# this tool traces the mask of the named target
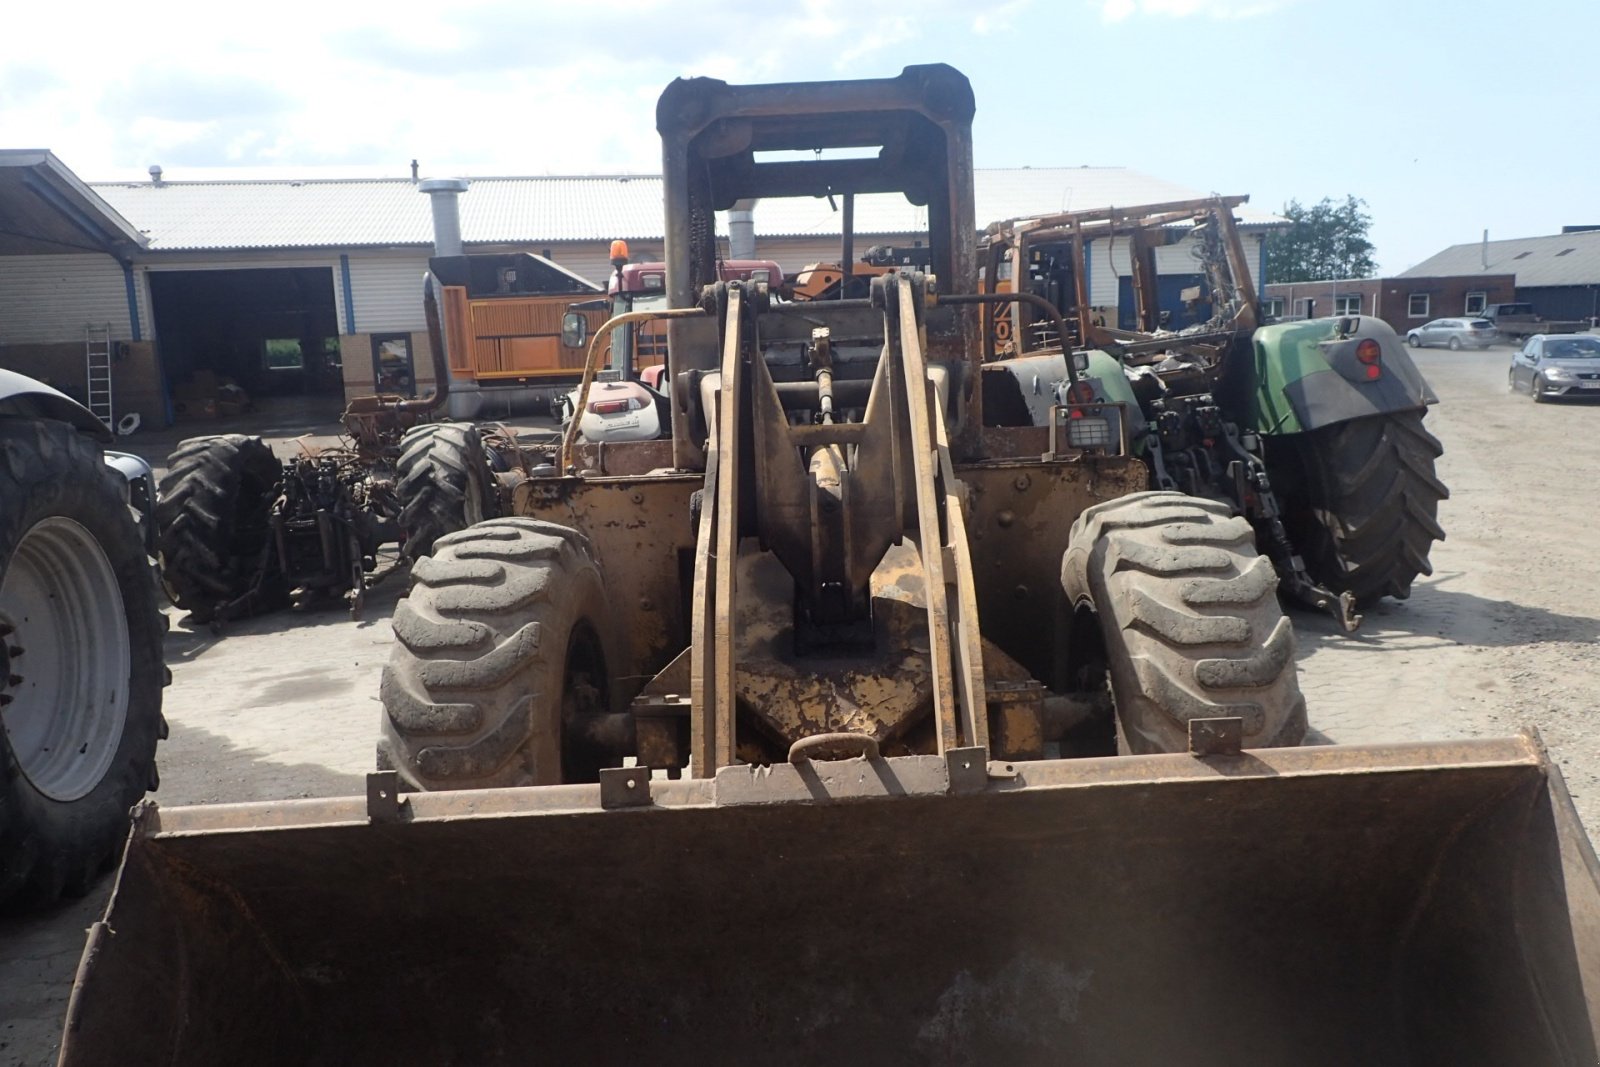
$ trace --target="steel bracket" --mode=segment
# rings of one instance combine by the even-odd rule
[[[402,803],[398,773],[393,770],[381,770],[366,774],[366,793],[368,822],[372,824],[400,823]]]
[[[599,775],[602,808],[607,809],[648,806],[652,804],[650,779],[651,771],[646,767],[625,767],[621,768],[601,768]]]
[[[1242,752],[1243,722],[1242,717],[1216,717],[1201,719],[1191,719],[1188,723],[1188,746],[1190,754],[1201,757],[1214,756],[1237,756]]]
[[[958,795],[981,792],[988,786],[988,752],[985,747],[951,748],[945,754],[949,783],[949,794]]]

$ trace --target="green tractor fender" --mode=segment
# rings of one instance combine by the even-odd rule
[[[1253,336],[1248,382],[1241,376],[1228,383],[1230,393],[1247,393],[1254,428],[1265,435],[1284,435],[1309,431],[1369,416],[1424,408],[1438,401],[1394,329],[1379,318],[1361,317],[1329,318],[1274,324],[1259,328]],[[1233,370],[1244,370],[1244,361],[1238,361]]]

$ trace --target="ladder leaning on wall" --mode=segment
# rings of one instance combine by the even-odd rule
[[[112,349],[109,324],[90,324],[85,327],[86,372],[87,386],[87,405],[92,413],[110,429],[113,425],[113,399],[111,365],[112,359]]]

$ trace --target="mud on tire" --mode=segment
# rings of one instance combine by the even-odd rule
[[[586,538],[571,528],[532,519],[502,518],[439,538],[433,555],[414,564],[412,590],[397,606],[393,622],[397,641],[379,687],[384,712],[378,749],[378,766],[396,769],[408,786],[423,790],[545,784],[596,779],[602,758],[584,749],[578,719],[609,710],[609,615],[603,584]]]
[[[1294,633],[1276,598],[1277,577],[1270,561],[1257,553],[1252,527],[1222,504],[1173,492],[1146,492],[1090,507],[1076,520],[1062,565],[1062,585],[1072,602],[1090,605],[1099,617],[1116,711],[1119,750],[1134,753],[1182,752],[1187,749],[1187,722],[1194,718],[1242,717],[1245,747],[1293,746],[1301,743],[1307,728],[1305,703],[1299,689],[1294,656]]]
[[[1293,442],[1295,468],[1287,475],[1272,474],[1285,500],[1285,524],[1292,542],[1298,547],[1312,577],[1336,592],[1353,592],[1358,605],[1369,606],[1386,596],[1407,599],[1415,577],[1433,573],[1428,559],[1432,543],[1446,536],[1437,519],[1438,504],[1450,494],[1435,472],[1435,460],[1442,455],[1442,445],[1424,426],[1421,411],[1407,411],[1352,420],[1303,434]]]
[[[476,426],[464,423],[422,425],[410,429],[402,439],[401,454],[397,464],[397,493],[401,502],[400,525],[405,534],[404,553],[412,561],[430,555],[438,538],[498,514],[498,501],[493,478]]]
[[[128,834],[130,806],[157,784],[155,750],[167,730],[162,715],[164,625],[141,537],[124,500],[124,487],[91,441],[62,422],[0,418],[0,623],[5,629],[0,680],[0,911],[39,906],[87,892],[96,876],[110,865]]]
[[[282,466],[259,436],[219,435],[184,440],[168,460],[168,471],[160,480],[157,505],[158,547],[162,580],[173,603],[205,622],[218,607],[245,594],[253,581],[271,530],[268,523],[272,489],[281,477]],[[269,578],[262,591],[263,608],[284,597],[282,581]]]

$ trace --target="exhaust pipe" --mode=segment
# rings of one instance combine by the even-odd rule
[[[455,256],[463,254],[458,196],[468,188],[467,180],[452,178],[435,178],[422,181],[418,184],[418,190],[430,196],[434,231],[435,256]]]
[[[430,271],[424,273],[423,301],[435,379],[435,390],[431,396],[415,400],[401,401],[392,408],[398,413],[428,415],[442,408],[447,401],[450,387],[450,372],[445,348],[436,282]],[[469,184],[465,179],[449,178],[435,178],[418,182],[418,190],[430,196],[434,231],[434,247],[436,256],[457,256],[463,254],[458,195],[467,190]]]

